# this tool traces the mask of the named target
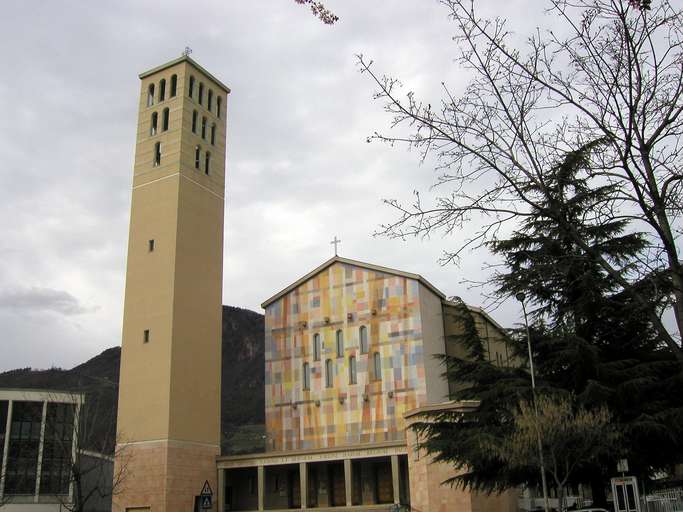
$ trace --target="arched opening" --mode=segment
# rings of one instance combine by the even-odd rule
[[[216,112],[218,118],[221,118],[222,112],[221,113],[222,107],[222,99],[219,95],[216,99],[217,103],[217,107]]]
[[[341,330],[337,330],[336,333],[336,347],[337,357],[343,357],[344,348],[343,331]]]
[[[216,124],[214,123],[211,128],[211,144],[214,145],[215,145],[216,128]]]
[[[373,376],[375,380],[381,380],[382,376],[381,371],[381,357],[379,352],[375,352],[373,355]]]
[[[356,360],[355,356],[350,356],[349,361],[349,384],[356,384],[357,382],[357,371]]]
[[[154,164],[153,162],[154,167],[159,166],[161,163],[161,142],[156,142],[154,148]]]
[[[192,131],[193,133],[197,133],[197,127],[198,113],[195,109],[195,111],[193,111],[192,120]]]
[[[166,81],[165,79],[161,79],[159,83],[159,102],[161,102],[165,100],[166,85]]]
[[[327,359],[325,363],[325,367],[326,371],[325,370],[326,387],[329,388],[333,387],[333,382],[334,378],[333,373],[333,363],[331,359]]]
[[[167,131],[169,127],[169,108],[165,108],[163,111],[162,116],[162,131]]]
[[[150,136],[152,136],[156,135],[157,131],[158,123],[158,114],[157,112],[153,112],[151,116],[150,129]]]
[[[207,117],[203,117],[202,120],[201,133],[201,137],[204,139],[206,139]]]
[[[201,149],[199,145],[196,145],[195,150],[195,168],[198,169],[200,168],[201,156]]]
[[[203,100],[204,87],[203,83],[200,82],[199,84],[198,91],[198,101],[200,105],[202,104]]]
[[[177,93],[177,75],[173,74],[170,80],[170,97],[175,97]]]
[[[210,88],[208,91],[207,98],[207,107],[210,113],[212,111],[213,103],[213,92]]]
[[[361,326],[359,329],[360,346],[360,350],[362,354],[368,353],[369,349],[368,342],[367,326]]]
[[[193,99],[194,93],[195,80],[193,76],[190,76],[189,81],[189,97]]]
[[[205,174],[208,175],[209,175],[210,171],[210,163],[211,157],[210,152],[207,151],[205,155]]]
[[[154,96],[155,88],[154,84],[150,84],[148,88],[147,101],[147,107],[151,107],[154,103]]]
[[[315,362],[320,360],[321,350],[321,345],[320,334],[316,333],[313,338],[313,346],[314,358]]]

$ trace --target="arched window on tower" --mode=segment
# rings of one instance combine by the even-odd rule
[[[306,390],[310,390],[310,366],[307,362],[303,364],[302,373],[302,379],[303,389]]]
[[[211,128],[211,144],[214,145],[215,145],[216,128],[216,124],[214,123]]]
[[[169,108],[165,108],[163,111],[162,116],[162,131],[167,131],[169,127]]]
[[[166,81],[165,79],[161,79],[159,83],[159,102],[161,102],[165,100],[166,85]]]
[[[206,117],[202,117],[201,136],[204,139],[206,139],[207,119]]]
[[[356,384],[357,382],[357,371],[356,360],[355,356],[350,356],[349,359],[349,384]]]
[[[177,93],[177,75],[173,74],[170,80],[170,92],[169,97],[175,97]]]
[[[217,101],[217,105],[216,112],[218,118],[220,118],[222,114],[221,109],[222,111],[222,98],[219,96],[217,96],[216,101]]]
[[[200,169],[201,155],[201,149],[199,145],[196,145],[195,150],[195,167],[196,169]]]
[[[208,175],[209,175],[210,171],[210,161],[211,157],[210,152],[207,151],[205,155],[205,174]]]
[[[197,129],[198,113],[195,109],[193,112],[192,119],[192,131],[193,133],[197,133]]]
[[[204,85],[200,81],[198,88],[198,101],[200,105],[202,104],[203,100]]]
[[[325,371],[326,387],[329,388],[333,387],[334,376],[333,373],[333,362],[331,359],[327,359],[325,363]]]
[[[154,157],[153,166],[156,167],[160,165],[161,163],[161,142],[156,142],[154,148]]]
[[[190,98],[193,98],[194,94],[195,78],[192,76],[190,76],[189,81],[189,91],[188,93]]]
[[[320,360],[321,352],[321,344],[320,333],[315,333],[313,339],[313,348],[314,358],[315,362]]]
[[[337,330],[336,333],[336,347],[337,357],[343,357],[344,353],[344,348],[343,331],[341,330]]]
[[[376,380],[381,380],[382,376],[381,369],[381,357],[379,352],[375,352],[373,355],[373,378]]]
[[[148,87],[147,100],[147,107],[151,107],[154,103],[154,94],[155,88],[154,84],[150,84]]]
[[[152,136],[156,135],[157,131],[158,121],[158,114],[157,112],[153,112],[151,116],[150,131],[150,136]]]
[[[369,349],[368,342],[367,326],[360,326],[359,330],[359,334],[360,352],[363,354],[368,353]]]
[[[208,91],[207,98],[207,107],[210,113],[212,111],[213,105],[213,92],[210,88]]]

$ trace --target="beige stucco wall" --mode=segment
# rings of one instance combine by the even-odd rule
[[[448,382],[442,375],[446,369],[436,356],[445,354],[444,323],[441,298],[435,294],[420,282],[420,316],[422,324],[422,335],[424,351],[424,362],[427,397],[427,403],[439,403],[448,398]]]

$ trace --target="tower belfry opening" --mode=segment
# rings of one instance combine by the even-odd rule
[[[217,101],[226,102],[230,89],[185,53],[181,57],[142,73],[140,91],[125,293],[117,432],[118,454],[116,464],[125,467],[127,476],[113,502],[114,511],[141,510],[168,511],[191,510],[206,480],[216,489],[216,457],[220,452],[220,391],[223,225],[225,184],[226,116],[220,117],[200,104],[192,89],[196,80],[212,91]],[[195,150],[201,139],[192,127],[195,111],[217,126],[211,150],[211,164],[206,153],[206,172],[195,165]]]

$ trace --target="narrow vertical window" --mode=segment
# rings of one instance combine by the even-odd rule
[[[169,108],[165,108],[163,111],[162,118],[162,131],[167,131],[169,127]]]
[[[310,388],[310,366],[307,362],[303,364],[302,374],[303,388],[305,390],[309,390]]]
[[[154,148],[154,165],[155,167],[160,165],[161,161],[161,142],[156,142]]]
[[[336,347],[337,357],[343,357],[344,352],[344,348],[343,331],[341,330],[337,330],[336,333]]]
[[[189,81],[189,97],[193,99],[194,91],[195,80],[193,76],[190,76]]]
[[[197,133],[197,127],[198,113],[195,109],[195,111],[193,111],[192,122],[192,131],[193,133]]]
[[[208,91],[207,98],[207,108],[210,113],[212,111],[213,103],[213,92],[210,88]]]
[[[204,139],[206,139],[207,117],[202,117],[201,136]]]
[[[156,135],[157,131],[158,119],[158,114],[157,112],[153,112],[151,116],[150,131],[150,136],[152,136]]]
[[[200,157],[201,149],[199,145],[198,144],[195,148],[195,168],[198,169],[200,168],[200,163],[201,159]]]
[[[216,99],[217,103],[216,113],[218,118],[220,118],[222,114],[221,110],[222,106],[222,99],[219,95]]]
[[[211,144],[214,145],[215,145],[216,128],[216,124],[214,123],[211,128]]]
[[[315,362],[320,360],[321,352],[321,345],[320,334],[316,333],[313,338],[313,346],[314,358]]]
[[[149,252],[153,252],[155,247],[155,241],[154,239],[150,239],[149,241],[148,239],[148,250]]]
[[[150,331],[149,329],[145,329],[143,332],[143,341],[144,343],[148,343],[150,340]]]
[[[177,75],[173,74],[171,78],[170,83],[170,92],[169,96],[171,97],[175,97],[177,93]]]
[[[147,101],[147,107],[151,107],[154,103],[154,92],[155,88],[154,84],[150,84],[148,88]]]
[[[375,380],[381,380],[382,377],[381,372],[381,360],[380,353],[376,351],[373,355],[373,374]]]
[[[210,159],[211,157],[210,152],[207,151],[205,155],[205,174],[208,175],[209,175],[210,171]]]
[[[203,100],[204,85],[200,81],[198,88],[198,101],[200,105],[202,104]]]
[[[166,81],[165,79],[161,79],[159,83],[159,102],[161,102],[165,100],[166,85]]]
[[[369,352],[368,342],[367,327],[362,325],[359,329],[360,352],[364,354]]]
[[[350,356],[349,361],[349,384],[356,384],[357,382],[357,373],[356,360],[355,356]]]
[[[325,367],[326,373],[325,372],[326,383],[326,387],[329,388],[333,387],[333,362],[331,359],[327,359],[325,363]]]

